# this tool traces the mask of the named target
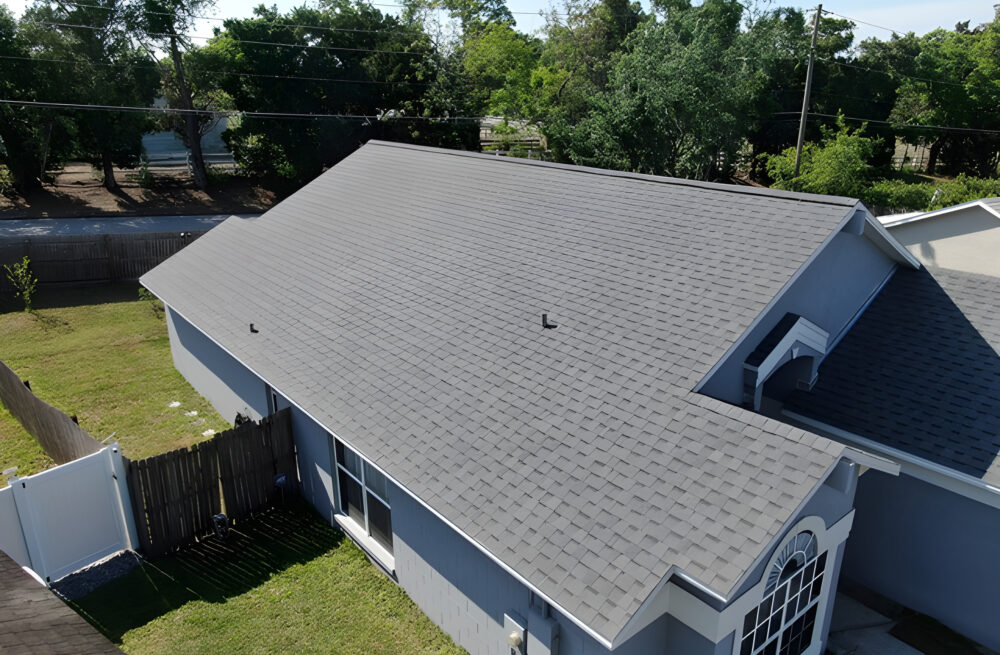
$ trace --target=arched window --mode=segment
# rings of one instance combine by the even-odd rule
[[[767,581],[762,602],[745,615],[739,654],[744,655],[801,655],[812,643],[827,557],[827,553],[817,554],[817,539],[811,531],[798,532],[781,550],[767,574]]]

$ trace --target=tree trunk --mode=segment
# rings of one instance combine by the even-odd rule
[[[118,185],[115,178],[114,169],[110,150],[104,149],[102,151],[102,161],[104,177],[104,185],[106,189],[113,192],[118,190]]]
[[[36,175],[34,166],[26,166],[9,160],[8,165],[13,181],[14,187],[21,196],[26,197],[32,192],[40,190],[42,186],[40,181]]]
[[[177,36],[170,38],[171,57],[174,67],[182,109],[186,110],[184,116],[185,130],[191,153],[192,172],[195,184],[199,189],[204,190],[208,188],[208,179],[203,158],[200,140],[201,136],[197,125],[197,118],[193,112],[193,105],[191,93],[184,73],[182,57],[177,44]]]
[[[938,138],[929,148],[928,158],[925,170],[926,174],[933,175],[935,171],[940,152],[944,144],[944,138]]]

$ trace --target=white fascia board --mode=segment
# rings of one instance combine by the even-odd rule
[[[896,240],[887,230],[866,208],[866,219],[863,234],[888,256],[899,263],[908,265],[914,269],[919,269],[921,265],[918,259]]]
[[[766,582],[766,574],[759,583],[731,602],[725,599],[726,605],[720,612],[698,597],[674,582],[674,577],[682,577],[683,571],[672,569],[643,606],[625,628],[614,640],[614,647],[618,647],[665,613],[669,614],[711,642],[717,644],[741,627],[744,614],[761,601],[763,586]],[[830,548],[838,546],[846,540],[853,524],[854,510],[851,510],[834,524],[823,530],[824,540]],[[823,521],[818,516],[799,520],[796,524],[813,523],[817,532]],[[774,548],[768,548],[768,558],[774,559]],[[782,539],[788,538],[787,530],[782,530]]]
[[[883,444],[800,414],[785,410],[782,414],[801,424],[807,425],[821,434],[825,433],[836,440],[848,442],[894,461],[899,465],[899,472],[921,480],[1000,510],[1000,488],[975,477],[933,462],[923,458]],[[868,462],[857,462],[869,466]]]
[[[977,206],[981,207],[998,218],[1000,220],[1000,213],[999,213],[980,199],[953,206],[947,207],[941,209],[914,215],[907,215],[897,220],[882,223],[883,227],[890,228],[939,216]]]
[[[861,450],[850,447],[845,450],[845,457],[853,461],[870,469],[875,469],[893,476],[899,476],[901,468],[899,463],[887,458],[883,457]]]
[[[612,649],[612,642],[603,636],[536,587],[519,573],[495,556],[485,547],[432,507],[383,468],[369,461],[370,465],[381,473],[424,508],[471,544],[484,555],[566,617],[606,648]],[[165,304],[168,310],[175,313],[214,344],[260,379],[333,437],[343,442],[357,452],[362,452],[348,440],[342,438],[333,430],[296,402],[289,394],[285,393],[198,326],[157,294],[155,289],[148,289]]]

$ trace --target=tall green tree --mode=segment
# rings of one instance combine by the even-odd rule
[[[407,133],[402,124],[413,123],[428,127],[420,118],[423,113],[420,100],[428,82],[422,60],[434,54],[428,37],[418,24],[407,24],[368,5],[335,0],[315,9],[301,7],[283,15],[273,8],[258,7],[253,18],[227,20],[222,31],[201,51],[195,77],[203,75],[231,98],[235,109],[245,111],[370,117],[357,119],[331,117],[311,119],[245,116],[223,134],[232,151],[242,166],[259,174],[303,182],[344,157],[369,138]],[[293,44],[297,47],[260,46],[259,42]]]
[[[708,0],[696,7],[685,1],[673,0],[661,9],[667,15],[662,22],[644,22],[627,40],[624,51],[610,72],[608,90],[595,98],[590,114],[573,129],[567,149],[569,158],[575,162],[612,168],[700,179],[714,179],[731,170],[737,162],[746,137],[761,118],[762,99],[769,91],[770,77],[766,58],[760,58],[751,30],[743,29],[743,6],[735,0]]]
[[[0,160],[10,171],[16,190],[24,195],[41,188],[41,181],[53,144],[65,154],[73,141],[74,127],[64,111],[3,103],[0,107]],[[62,68],[53,68],[50,63],[39,61],[37,45],[52,37],[46,27],[37,25],[30,9],[21,21],[17,21],[5,6],[0,6],[0,54],[5,57],[0,65],[0,95],[6,99],[31,102],[43,101],[72,102],[72,96],[65,91],[74,77],[72,71]]]
[[[35,47],[40,57],[73,62],[73,77],[64,81],[63,93],[79,104],[144,107],[151,104],[160,84],[160,77],[156,65],[147,54],[132,43],[123,0],[95,0],[86,4],[53,5],[38,4],[31,14],[31,18],[47,23],[44,37]],[[142,136],[154,127],[149,115],[141,112],[76,110],[71,114],[77,128],[77,156],[88,160],[103,171],[104,185],[110,190],[118,189],[114,171],[115,166],[130,168],[138,164],[142,151]]]
[[[171,67],[163,73],[165,82],[173,87],[170,94],[177,108],[182,110],[184,141],[190,150],[192,174],[196,186],[204,191],[208,186],[208,178],[202,151],[198,117],[195,111],[194,96],[184,63],[183,50],[192,47],[185,35],[200,13],[212,5],[213,0],[137,0],[131,6],[131,19],[136,27],[137,35],[165,50],[168,54]]]
[[[538,64],[532,72],[529,91],[526,95],[522,114],[531,120],[538,123],[557,159],[565,159],[565,148],[571,128],[588,115],[592,99],[606,90],[612,65],[627,38],[641,23],[649,18],[638,3],[627,0],[601,0],[595,3],[588,0],[566,0],[558,13],[554,11],[548,14],[544,41]]]

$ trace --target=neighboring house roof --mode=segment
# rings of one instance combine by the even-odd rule
[[[0,618],[0,653],[45,653],[49,655],[121,655],[122,651],[114,646],[109,640],[45,586],[44,582],[20,566],[4,552],[0,551]]]
[[[954,212],[977,206],[985,209],[1000,219],[1000,197],[972,201],[928,212],[914,212],[877,217],[881,224],[887,228],[945,215]]]
[[[690,391],[857,206],[855,200],[668,179],[372,141],[257,220],[228,220],[143,277],[142,282],[178,312],[561,608],[611,644],[659,581],[682,570],[721,596],[728,596],[845,451],[838,443]],[[558,328],[542,329],[543,311]]]
[[[796,391],[785,402],[787,409],[995,485],[1000,485],[1000,354],[1000,285],[995,277],[940,269],[926,270],[899,270],[850,332],[821,365],[818,382],[811,392]]]

